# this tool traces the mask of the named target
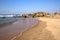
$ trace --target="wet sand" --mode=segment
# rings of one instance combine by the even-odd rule
[[[22,18],[12,24],[8,25],[5,26],[0,28],[0,40],[12,40],[17,36],[23,34],[21,33],[27,30],[27,29],[32,27],[38,23],[38,20],[36,19],[28,18],[24,19],[26,18]]]
[[[14,40],[56,40],[55,36],[53,34],[52,31],[49,30],[49,29],[46,29],[48,26],[47,26],[47,22],[46,21],[42,21],[45,20],[44,18],[38,18],[39,22],[37,25],[31,28],[26,31],[22,33],[22,35],[21,36],[17,36],[17,38],[15,38]],[[41,20],[42,19],[42,20]],[[46,20],[47,20],[47,19]]]

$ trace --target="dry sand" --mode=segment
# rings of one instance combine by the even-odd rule
[[[39,22],[36,26],[31,28],[24,32],[23,32],[21,36],[19,36],[13,40],[60,40],[60,24],[59,26],[60,22],[60,19],[47,18],[43,18],[45,17],[41,18],[38,18]]]
[[[48,27],[44,28],[48,30],[51,31],[54,36],[56,40],[60,40],[60,19],[54,18],[37,18],[40,20],[47,22],[47,24],[46,22],[47,26]]]

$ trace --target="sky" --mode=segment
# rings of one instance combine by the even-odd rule
[[[0,0],[0,14],[23,14],[24,13],[28,14],[28,13],[41,12],[41,11],[44,12],[52,13],[56,12],[60,12],[60,0]]]

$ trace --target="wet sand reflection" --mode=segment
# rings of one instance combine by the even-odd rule
[[[46,28],[46,22],[39,21],[38,25],[37,25],[34,27],[30,29],[29,29],[26,31],[20,36],[15,39],[16,40],[56,40],[54,37],[54,35],[52,35],[52,32],[44,28]]]
[[[26,30],[31,27],[37,24],[38,22],[38,20],[36,19],[28,18],[24,19],[26,18],[20,18],[18,21],[13,23],[13,24],[6,26],[5,26],[1,28],[0,29],[0,40],[10,40],[14,37],[18,35]]]

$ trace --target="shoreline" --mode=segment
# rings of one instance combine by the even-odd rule
[[[7,23],[0,24],[0,28],[6,26],[7,26],[14,23],[15,22],[17,21],[11,21],[9,22],[5,22]]]
[[[30,28],[28,30],[24,31],[21,36],[18,36],[14,40],[39,40],[40,39],[40,40],[56,40],[52,34],[49,30],[45,29],[45,27],[47,27],[46,22],[42,21],[39,20],[38,24],[31,28]],[[46,35],[44,36],[44,35]],[[43,36],[41,37],[41,36]],[[46,37],[45,37],[46,36]],[[48,39],[47,39],[48,38]]]
[[[0,22],[0,27],[3,27],[11,24],[17,21],[19,19],[17,18],[5,17],[7,18],[2,18],[0,19],[1,23]],[[1,21],[2,20],[4,21]]]
[[[13,39],[17,37],[15,36],[17,36],[21,33],[28,29],[33,27],[34,25],[38,23],[38,20],[34,18],[35,19],[31,18],[28,18],[24,19],[26,18],[22,18],[12,24],[10,25],[5,26],[1,28],[0,29],[0,40],[5,40],[3,39],[8,40],[13,40]]]
[[[14,40],[18,37],[22,36],[22,34],[32,28],[33,28],[39,24],[39,20],[37,20],[37,23],[32,26],[29,28],[28,28],[22,32],[18,35],[12,38],[11,40]],[[34,19],[36,19],[35,17]],[[29,19],[30,19],[30,18],[29,17]]]

